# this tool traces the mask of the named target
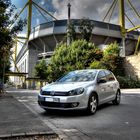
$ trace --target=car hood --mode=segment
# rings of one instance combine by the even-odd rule
[[[64,83],[55,83],[47,85],[42,88],[43,91],[57,91],[68,92],[68,91],[82,87],[84,88],[85,87],[93,83],[93,81],[89,82],[74,82],[68,83],[70,82]]]

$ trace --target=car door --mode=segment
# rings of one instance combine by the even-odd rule
[[[116,81],[114,75],[112,74],[113,73],[107,70],[105,70],[106,77],[107,81],[108,91],[108,100],[114,98],[114,97],[116,94],[115,95],[116,91],[115,89]]]
[[[101,104],[105,102],[108,95],[108,88],[106,76],[104,70],[101,71],[100,70],[97,76],[97,90],[99,98],[99,103]]]

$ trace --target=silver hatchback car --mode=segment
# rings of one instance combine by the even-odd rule
[[[115,105],[121,104],[120,103],[121,97],[121,93],[119,83],[113,74],[113,73],[108,70],[100,69],[86,69],[84,70],[78,70],[70,72],[56,81],[56,82],[47,85],[41,88],[40,92],[38,96],[38,102],[41,107],[46,110],[51,109],[68,110],[85,109],[89,112],[87,113],[93,114],[95,113],[98,106],[104,103],[112,101]]]

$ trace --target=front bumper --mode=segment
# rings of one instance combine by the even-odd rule
[[[50,96],[40,95],[39,93],[38,98],[38,103],[42,108],[46,109],[50,109],[65,110],[73,110],[86,109],[87,107],[88,97],[84,94],[73,96]],[[53,100],[54,101],[47,101],[45,100],[49,98]],[[56,100],[57,98],[57,102]]]

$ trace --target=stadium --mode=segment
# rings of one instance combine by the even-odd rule
[[[45,57],[46,61],[48,62],[50,58],[53,54],[53,52],[58,43],[62,42],[66,40],[67,30],[67,20],[63,19],[65,20],[57,20],[41,24],[34,28],[33,29],[31,34],[30,35],[29,41],[27,46],[22,48],[19,53],[16,60],[16,64],[20,72],[25,73],[27,73],[26,78],[31,80],[34,76],[34,67],[37,63],[42,57]],[[92,33],[91,41],[97,46],[102,47],[106,45],[116,41],[119,45],[121,48],[122,44],[122,39],[120,26],[108,23],[97,21],[91,20],[91,21],[94,25],[94,27]],[[127,33],[125,38],[126,48],[125,52],[127,56],[133,54],[134,52],[137,41],[140,32],[134,31]],[[81,39],[80,33],[78,29],[78,27],[80,23],[80,19],[71,19],[71,21],[74,25],[76,32],[77,38]],[[20,83],[20,78],[15,77],[15,81],[16,83]]]

